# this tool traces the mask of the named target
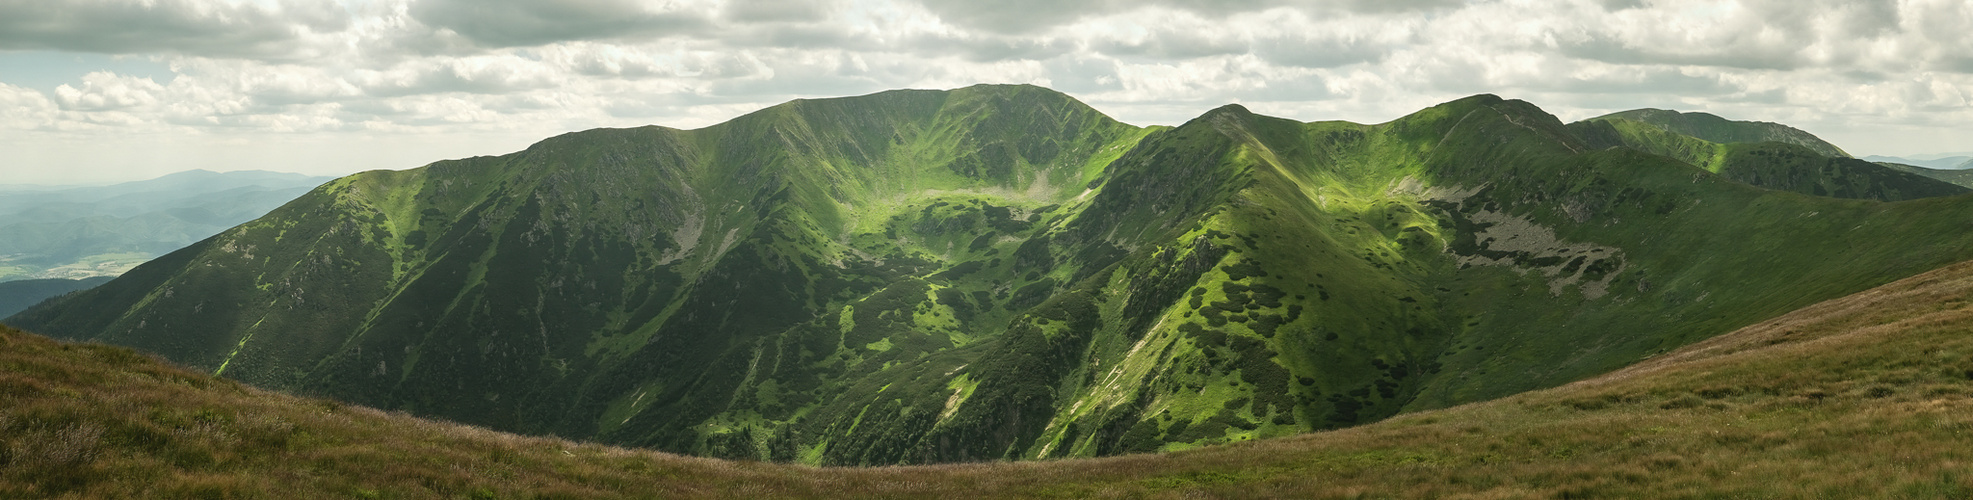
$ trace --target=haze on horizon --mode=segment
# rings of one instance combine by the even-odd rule
[[[698,1],[576,0],[0,0],[0,184],[131,181],[189,169],[285,171],[321,175],[416,167],[439,159],[507,153],[552,135],[589,128],[659,125],[693,129],[794,98],[856,95],[897,88],[953,88],[979,83],[1033,83],[1062,91],[1134,125],[1175,124],[1225,103],[1241,103],[1259,113],[1301,120],[1386,121],[1429,105],[1481,92],[1530,101],[1568,121],[1641,106],[1709,112],[1735,119],[1780,122],[1808,130],[1855,154],[1914,155],[1973,150],[1973,5],[1957,0],[1846,1],[1838,0],[1217,0],[1204,2],[1087,0],[979,2],[970,0]]]

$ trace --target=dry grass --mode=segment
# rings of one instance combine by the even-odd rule
[[[0,331],[0,498],[775,498],[802,497],[1382,498],[1817,497],[1966,498],[1973,492],[1973,340],[1973,264],[1960,264],[1859,294],[1813,306],[1592,380],[1489,402],[1409,415],[1357,428],[1176,453],[1065,461],[869,468],[822,468],[704,459],[507,434],[259,390],[175,368],[121,348],[60,343],[11,330]]]

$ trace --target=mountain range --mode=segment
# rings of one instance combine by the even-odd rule
[[[331,178],[261,171],[217,172],[194,170],[142,181],[88,187],[0,187],[0,282],[29,279],[78,279],[101,276],[116,276],[142,262],[254,219],[325,182]]]
[[[1973,199],[1963,187],[1854,158],[1802,131],[1773,124],[1646,110],[1566,124],[1529,103],[1479,94],[1383,123],[1295,122],[1225,105],[1175,128],[1122,124],[1063,94],[1032,86],[980,86],[789,102],[703,129],[601,129],[555,136],[514,154],[440,162],[410,171],[371,171],[331,181],[262,217],[151,261],[102,286],[49,301],[5,320],[29,331],[136,347],[215,374],[265,387],[500,429],[717,457],[849,465],[1078,457],[1179,450],[1350,426],[1551,387],[1609,372],[1811,305],[1973,257]]]
[[[1871,155],[1861,158],[1867,161],[1882,163],[1894,163],[1939,170],[1962,170],[1973,168],[1973,156],[1957,155],[1944,156],[1932,159],[1922,159],[1902,157]]]
[[[824,468],[698,458],[544,437],[526,437],[318,399],[275,393],[180,368],[120,346],[62,343],[0,326],[0,430],[0,495],[12,498],[733,498],[1143,498],[1556,497],[1659,498],[1702,497],[1848,497],[1954,498],[1973,490],[1973,480],[1962,475],[1973,371],[1973,310],[1963,298],[1973,291],[1973,264],[1962,263],[1795,311],[1580,382],[1459,407],[1419,412],[1347,429],[1165,453],[1089,459],[895,467]]]
[[[1779,123],[1730,120],[1710,113],[1643,108],[1600,116],[1584,121],[1635,122],[1648,124],[1668,132],[1721,144],[1777,142],[1804,147],[1821,156],[1848,158],[1852,157],[1840,148],[1802,130]]]
[[[89,278],[75,279],[41,279],[6,281],[0,283],[0,317],[9,316],[41,302],[48,298],[87,289],[109,281],[114,277],[98,276]]]

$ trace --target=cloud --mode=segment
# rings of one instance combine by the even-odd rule
[[[1254,53],[1273,62],[1285,65],[1312,68],[1326,68],[1381,60],[1398,47],[1377,41],[1358,38],[1324,39],[1293,37],[1286,36],[1255,41],[1253,48]]]
[[[1014,60],[1044,60],[1069,53],[1075,47],[1069,42],[1061,39],[1041,37],[1022,37],[988,34],[974,34],[960,35],[939,33],[916,36],[902,41],[901,45],[911,52],[927,57],[958,56],[973,62],[985,63]]]
[[[633,0],[420,0],[410,6],[412,15],[425,25],[457,33],[483,46],[495,48],[541,45],[560,41],[593,40],[638,37],[646,38],[699,33],[709,26],[708,14],[667,3],[654,8]]]
[[[170,69],[166,72],[69,70],[31,84],[0,67],[0,128],[88,142],[123,136],[204,137],[235,147],[336,140],[354,144],[400,143],[410,157],[419,137],[497,135],[518,144],[559,133],[603,126],[703,126],[794,98],[856,95],[898,88],[953,88],[979,83],[1034,83],[1063,90],[1128,123],[1175,124],[1230,101],[1289,118],[1382,122],[1432,104],[1482,92],[1525,99],[1574,118],[1644,106],[1716,111],[1754,119],[1827,125],[1869,138],[1859,124],[1963,126],[1973,113],[1973,4],[1958,0],[1845,1],[1841,0],[1014,0],[1003,2],[936,0],[76,0],[65,2],[0,1],[0,49],[128,54]],[[503,150],[448,149],[446,154],[492,154]]]
[[[56,100],[64,110],[89,111],[102,111],[126,109],[158,103],[166,88],[147,78],[128,77],[105,72],[96,72],[83,76],[83,86],[79,88],[63,85],[56,89]]]
[[[1176,60],[1223,55],[1244,54],[1252,50],[1248,41],[1238,30],[1230,30],[1186,16],[1161,16],[1166,18],[1133,24],[1138,28],[1099,35],[1088,42],[1088,46],[1096,52],[1113,56]]]
[[[694,49],[683,46],[659,47],[631,47],[587,42],[555,45],[534,51],[541,63],[552,66],[551,72],[573,73],[582,77],[632,79],[665,78],[720,79],[758,76],[763,70],[747,50],[712,50]]]
[[[961,0],[922,0],[922,5],[937,15],[942,21],[970,28],[1000,33],[1021,34],[1038,32],[1057,25],[1068,23],[1086,15],[1110,10],[1112,2],[1105,0],[1015,0],[993,1]]]
[[[0,83],[0,127],[12,129],[32,129],[46,126],[55,116],[58,109],[56,105],[39,92],[33,90]]]
[[[968,28],[1008,34],[1032,34],[1089,17],[1124,13],[1145,8],[1177,9],[1208,18],[1222,19],[1229,16],[1279,8],[1286,8],[1329,17],[1358,14],[1402,13],[1443,10],[1464,5],[1466,0],[1125,0],[1007,0],[995,2],[971,0],[920,0],[922,5],[939,16],[943,21]]]
[[[167,53],[220,57],[291,58],[302,48],[304,34],[337,32],[347,27],[348,18],[330,1],[227,2],[216,0],[76,0],[72,1],[0,0],[0,49],[57,50],[114,54]]]
[[[1752,39],[1734,36],[1714,41],[1712,45],[1699,47],[1654,45],[1607,34],[1582,34],[1566,41],[1561,47],[1561,53],[1569,56],[1603,62],[1623,64],[1685,65],[1716,66],[1747,69],[1787,70],[1801,67],[1809,62],[1801,55],[1801,41],[1784,38]],[[1737,47],[1737,50],[1717,50],[1717,46]]]
[[[1648,5],[1625,5],[1623,9],[1587,11],[1573,8],[1568,14],[1542,20],[1543,30],[1555,48],[1570,56],[1612,63],[1714,66],[1758,70],[1791,70],[1813,67],[1899,67],[1915,63],[1934,66],[1966,46],[1973,21],[1964,2],[1911,1],[1907,2],[1829,0],[1745,0],[1734,2],[1666,0]]]
[[[502,94],[525,90],[551,87],[558,84],[559,75],[539,62],[512,56],[479,56],[475,57],[435,60],[404,64],[387,71],[361,71],[354,78],[356,84],[368,95],[374,97],[391,97],[443,93]]]
[[[720,15],[727,20],[744,23],[769,22],[814,22],[823,20],[840,8],[837,2],[806,0],[728,0]]]

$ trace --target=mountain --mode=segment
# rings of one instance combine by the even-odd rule
[[[0,197],[0,280],[115,276],[140,263],[258,217],[331,179],[294,174],[256,171],[218,173],[196,169],[149,180],[101,186],[12,191]]]
[[[93,287],[109,281],[112,277],[103,276],[83,279],[56,279],[24,280],[0,282],[0,317],[9,316],[38,303],[48,298]]]
[[[707,459],[510,434],[263,390],[171,366],[125,348],[93,344],[65,344],[0,326],[0,434],[0,496],[11,498],[857,498],[1311,498],[1356,497],[1371,492],[1397,497],[1588,497],[1633,498],[1738,497],[1959,497],[1973,485],[1961,472],[1973,365],[1973,310],[1963,298],[1973,293],[1973,264],[1961,263],[1857,294],[1823,302],[1585,381],[1482,403],[1413,414],[1359,427],[1168,453],[1090,459],[913,467],[823,468]]]
[[[1973,188],[1973,170],[1944,170],[1897,163],[1883,162],[1878,165],[1894,170],[1918,175],[1964,187]]]
[[[1672,156],[1610,142],[1615,125],[1568,126],[1531,104],[1480,94],[1381,124],[1289,121],[1222,106],[1178,127],[1140,128],[1117,122],[1062,94],[1031,86],[982,86],[791,102],[703,129],[602,129],[562,135],[509,155],[441,162],[416,170],[367,172],[330,182],[261,218],[152,261],[107,284],[30,308],[6,322],[32,331],[132,346],[248,383],[507,430],[714,456],[825,464],[891,464],[1087,456],[1183,449],[1343,427],[1578,381],[1793,310],[1973,256],[1973,197],[1955,196],[1883,202],[1916,194],[1875,177],[1841,175],[1783,149],[1756,148],[1731,160],[1785,190],[1762,188]]]
[[[1647,109],[1609,115],[1571,124],[1571,131],[1595,148],[1623,147],[1672,157],[1737,181],[1756,186],[1822,196],[1893,201],[1955,195],[1968,192],[1968,188],[1936,175],[1852,158],[1806,132],[1773,123],[1728,121],[1713,115],[1698,113],[1677,113]],[[1686,130],[1704,131],[1715,140],[1696,138]]]
[[[1715,143],[1748,143],[1777,142],[1796,145],[1807,148],[1822,156],[1845,158],[1852,157],[1838,147],[1823,140],[1805,131],[1781,124],[1769,122],[1731,120],[1712,114],[1700,112],[1684,112],[1647,108],[1608,114],[1583,121],[1587,122],[1623,120],[1649,124],[1668,131]]]
[[[1973,156],[1948,156],[1930,160],[1911,159],[1900,157],[1870,155],[1861,159],[1876,163],[1895,163],[1939,170],[1962,170],[1973,168]]]

